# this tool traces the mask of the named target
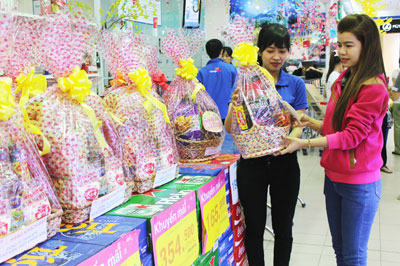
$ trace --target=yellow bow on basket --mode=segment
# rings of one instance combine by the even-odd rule
[[[17,84],[16,93],[21,92],[19,104],[21,110],[23,115],[23,119],[24,125],[28,132],[42,136],[43,144],[43,150],[39,151],[41,156],[50,152],[50,143],[38,127],[32,124],[30,120],[27,112],[25,106],[28,101],[32,97],[42,94],[46,90],[47,86],[47,81],[44,75],[40,75],[34,76],[34,69],[35,68],[31,67],[29,73],[26,75],[20,73],[16,79]]]
[[[143,68],[139,68],[134,72],[130,72],[128,75],[131,80],[141,95],[147,100],[142,103],[144,107],[148,113],[151,113],[154,106],[163,112],[164,119],[167,123],[171,123],[170,122],[167,110],[166,105],[160,101],[151,94],[152,79],[149,75],[147,70]]]
[[[198,70],[194,65],[194,60],[191,58],[190,58],[186,60],[182,59],[180,61],[180,68],[176,68],[175,70],[177,74],[178,75],[187,80],[191,80],[197,77]]]
[[[71,99],[78,101],[86,114],[89,118],[94,129],[95,136],[101,148],[106,148],[107,144],[99,128],[101,124],[98,120],[93,109],[88,105],[85,102],[86,97],[91,93],[90,89],[92,86],[92,82],[88,79],[88,75],[85,71],[76,66],[70,76],[66,78],[62,77],[57,79],[59,88],[64,92],[68,93]]]
[[[234,49],[232,56],[233,58],[237,59],[240,64],[244,66],[248,66],[257,65],[258,52],[259,48],[251,43],[242,42],[235,46]]]
[[[12,79],[10,78],[3,78],[1,79],[0,80],[0,118],[1,120],[6,121],[15,113],[15,109],[16,105],[11,91]]]

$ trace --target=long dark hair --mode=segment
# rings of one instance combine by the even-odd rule
[[[363,83],[369,79],[375,77],[380,74],[385,74],[381,45],[378,29],[374,21],[368,16],[364,14],[350,14],[341,20],[338,25],[338,33],[350,32],[355,35],[362,45],[361,52],[358,63],[353,67],[351,69],[351,73],[336,104],[332,119],[332,126],[336,131],[340,131],[342,127],[343,119],[348,104],[351,99],[356,99]]]
[[[331,73],[332,73],[336,65],[340,63],[341,62],[339,56],[338,56],[336,51],[331,51],[330,56],[328,70],[327,74],[325,78],[326,78],[325,82],[327,82]]]
[[[263,24],[258,36],[257,46],[259,47],[259,52],[261,53],[267,48],[273,44],[279,48],[286,48],[290,51],[290,36],[288,31],[285,27],[280,24],[275,23],[269,24]],[[260,55],[257,60],[262,67],[262,60]]]

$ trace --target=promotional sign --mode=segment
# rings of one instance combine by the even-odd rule
[[[225,175],[219,175],[198,190],[198,194],[201,212],[203,228],[202,236],[202,254],[204,254],[212,249],[214,243],[218,240],[219,236],[223,233],[230,227],[228,209],[226,198],[225,189]]]
[[[195,193],[193,190],[192,192],[176,203],[168,209],[155,216],[150,222],[151,226],[154,258],[155,265],[165,266],[166,265],[190,265],[198,258],[199,250],[199,244],[197,224],[196,205]]]
[[[137,266],[141,266],[141,262],[139,252],[139,231],[132,231],[125,234],[111,245],[101,251],[79,265],[80,266],[94,266],[92,265],[101,266],[106,266],[111,265],[115,266],[124,265]]]

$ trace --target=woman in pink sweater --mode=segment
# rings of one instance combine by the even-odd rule
[[[332,87],[332,95],[329,101],[324,121],[318,121],[305,115],[301,117],[302,126],[308,126],[320,133],[323,137],[308,139],[286,138],[287,147],[280,153],[284,154],[305,147],[325,147],[320,163],[325,168],[325,179],[324,192],[326,200],[326,207],[333,245],[336,255],[337,265],[367,265],[367,246],[371,229],[381,196],[381,179],[380,168],[382,164],[381,151],[383,140],[381,125],[387,109],[388,97],[383,60],[378,29],[374,21],[366,15],[355,14],[346,16],[338,23],[338,48],[339,56],[343,65],[348,69],[341,74]]]

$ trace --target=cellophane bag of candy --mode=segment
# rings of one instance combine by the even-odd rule
[[[38,134],[32,127],[24,108],[25,99],[47,85],[44,76],[33,76],[32,66],[34,62],[34,44],[36,29],[36,22],[30,18],[3,13],[0,17],[0,68],[7,78],[0,80],[1,92],[1,106],[2,112],[11,112],[9,116],[2,116],[0,123],[0,159],[1,163],[0,186],[0,237],[6,234],[43,217],[47,217],[47,234],[48,238],[56,234],[59,229],[61,221],[62,209],[50,182],[50,177],[39,153],[32,134]],[[18,104],[11,93],[22,97],[18,98],[21,109],[16,107]]]
[[[52,213],[52,209],[57,201],[46,178],[44,169],[36,146],[32,141],[23,124],[22,115],[15,104],[11,90],[11,78],[0,79],[1,99],[0,108],[2,112],[0,118],[0,237],[7,235],[44,217],[49,217]],[[50,204],[49,197],[53,202],[53,206]]]
[[[59,201],[64,211],[62,219],[66,223],[78,223],[88,219],[92,202],[98,198],[125,187],[122,162],[106,142],[102,130],[102,121],[97,118],[95,112],[86,101],[92,85],[85,72],[77,67],[81,64],[85,52],[96,28],[79,12],[47,16],[40,20],[40,27],[38,35],[38,57],[40,65],[49,71],[57,79],[57,83],[48,88],[43,94],[31,98],[27,106],[28,113],[31,120],[43,133],[51,145],[51,151],[42,157],[49,172]],[[41,138],[35,138],[38,145],[41,149],[43,145]]]
[[[129,173],[134,178],[135,192],[142,193],[176,178],[178,173],[177,164],[179,160],[173,135],[166,108],[160,97],[152,86],[151,77],[146,69],[147,61],[146,56],[151,56],[144,46],[141,37],[133,33],[124,32],[112,33],[104,31],[102,40],[104,56],[111,73],[114,77],[113,86],[106,92],[105,99],[107,105],[117,118],[121,120],[123,124],[117,123],[115,125],[122,141],[124,160],[128,163]],[[157,174],[163,171],[167,172],[163,179],[158,178]]]
[[[233,106],[231,130],[235,143],[244,159],[259,157],[273,153],[284,148],[282,138],[288,134],[291,126],[290,115],[285,103],[275,88],[273,77],[263,68],[257,64],[258,48],[251,43],[254,41],[254,25],[250,24],[246,19],[237,16],[224,32],[226,33],[235,46],[232,57],[241,65],[239,66],[237,88],[239,88],[239,96],[237,102],[232,102]]]
[[[166,92],[164,92],[163,97],[167,105],[169,114],[174,131],[178,150],[181,162],[195,162],[209,160],[218,157],[224,138],[224,133],[218,108],[214,101],[205,90],[204,86],[196,79],[198,69],[194,66],[194,62],[191,57],[196,53],[202,44],[203,37],[203,33],[199,31],[186,32],[180,31],[170,31],[161,43],[161,51],[168,56],[178,65],[176,78],[171,82]]]

